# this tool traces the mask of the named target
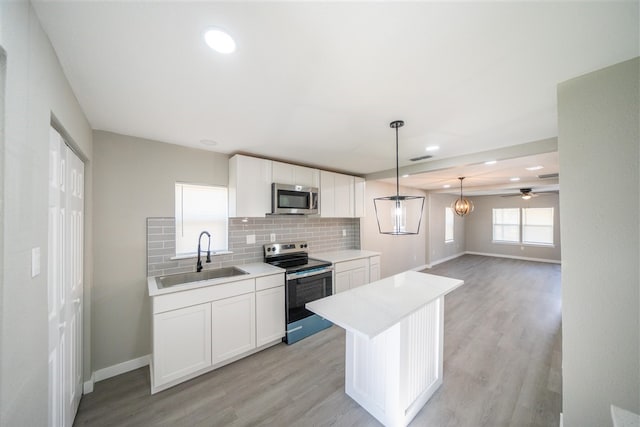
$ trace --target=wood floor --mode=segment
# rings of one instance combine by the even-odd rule
[[[444,383],[415,418],[410,426],[492,426],[535,426],[558,427],[561,408],[561,310],[559,265],[467,255],[435,267],[427,272],[466,280],[464,285],[445,298]],[[83,397],[74,426],[380,426],[378,422],[344,393],[344,330],[334,326],[291,346],[281,344],[158,394],[150,396],[148,367],[97,383],[94,392]]]

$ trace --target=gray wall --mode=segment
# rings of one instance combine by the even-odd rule
[[[475,207],[473,213],[466,217],[466,251],[479,253],[557,261],[561,261],[561,229],[559,199],[559,194],[549,193],[526,201],[518,197],[484,196],[471,197]],[[554,207],[554,247],[534,246],[514,244],[492,243],[492,208],[526,208],[528,207]]]
[[[225,155],[100,131],[95,131],[93,136],[95,165],[93,190],[95,197],[94,230],[95,244],[94,248],[95,262],[92,328],[92,363],[94,371],[148,354],[150,347],[150,312],[146,286],[146,217],[155,216],[174,217],[175,192],[174,187],[176,181],[216,185],[228,185],[228,157]]]
[[[454,214],[454,242],[445,243],[445,208],[450,206],[457,198],[457,196],[442,194],[428,194],[429,218],[430,220],[428,224],[429,230],[427,237],[427,264],[432,265],[436,264],[451,257],[464,253],[466,245],[466,230],[465,223],[467,220],[468,216],[462,217]]]
[[[396,185],[373,181],[367,181],[365,193],[365,217],[360,220],[360,240],[362,249],[381,252],[381,277],[387,277],[400,272],[426,265],[426,235],[428,227],[428,207],[425,203],[420,233],[416,235],[395,236],[379,234],[373,201],[374,198],[392,195],[396,194]],[[405,195],[427,196],[424,192],[420,190],[400,187],[400,194]]]
[[[563,83],[558,86],[559,126],[559,148],[562,192],[560,197],[563,210],[561,217],[562,230],[563,336],[563,401],[564,423],[565,427],[612,426],[608,405],[613,404],[640,414],[640,388],[639,219],[639,118],[640,114],[639,93],[640,59],[625,62]]]
[[[85,161],[86,188],[85,273],[86,294],[90,294],[91,262],[91,205],[92,135],[90,127],[66,79],[55,54],[29,2],[4,2],[0,3],[0,46],[6,53],[6,70],[4,143],[2,156],[4,164],[2,184],[3,250],[0,307],[0,426],[42,426],[47,424],[48,392],[47,250],[48,244],[48,170],[49,128],[54,116],[69,141]],[[31,279],[31,249],[35,247],[41,247],[41,274]],[[85,310],[90,308],[85,301]]]

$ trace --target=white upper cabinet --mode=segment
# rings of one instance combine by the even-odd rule
[[[235,155],[229,161],[229,217],[262,217],[271,212],[272,161],[258,158],[241,155]]]
[[[272,182],[281,184],[298,185],[317,188],[319,185],[319,170],[307,167],[274,161],[272,163]]]
[[[352,176],[326,171],[321,171],[320,176],[320,215],[323,217],[354,217],[355,208],[354,199],[354,177]]]
[[[354,177],[354,216],[359,218],[365,217],[365,182],[364,178]]]

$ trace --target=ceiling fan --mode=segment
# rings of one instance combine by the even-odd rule
[[[524,200],[528,200],[532,198],[533,197],[537,197],[541,195],[544,195],[549,194],[548,192],[536,193],[533,192],[531,188],[523,188],[519,189],[520,193],[518,194],[503,195],[502,197],[520,197]]]

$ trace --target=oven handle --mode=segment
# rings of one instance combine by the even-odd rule
[[[326,273],[330,273],[333,271],[333,267],[327,267],[322,269],[305,272],[289,273],[285,276],[287,281],[292,280],[294,280],[318,275]]]

